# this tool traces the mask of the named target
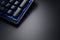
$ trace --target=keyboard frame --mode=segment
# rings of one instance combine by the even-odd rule
[[[13,18],[13,17],[6,14],[2,14],[4,13],[0,11],[0,13],[1,17],[15,24],[18,24],[23,17],[26,12],[29,8],[33,2],[33,0],[29,0],[29,1],[25,7],[22,11],[20,15],[17,19]]]

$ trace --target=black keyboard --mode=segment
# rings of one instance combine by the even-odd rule
[[[19,23],[22,18],[27,10],[30,6],[32,4],[33,0],[0,0],[0,16],[1,16],[11,22],[15,23],[15,24]]]

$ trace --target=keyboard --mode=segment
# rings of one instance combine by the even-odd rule
[[[33,2],[33,0],[0,0],[0,16],[5,19],[15,24],[18,24],[28,9]]]

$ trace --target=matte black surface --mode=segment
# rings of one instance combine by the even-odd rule
[[[59,25],[60,21],[59,23],[60,16],[59,11],[60,13],[60,9],[58,8],[60,8],[60,4],[58,0],[57,1],[53,0],[54,1],[50,0],[35,0],[35,4],[37,4],[37,5],[33,7],[36,7],[31,10],[33,11],[30,11],[30,15],[27,16],[29,17],[26,17],[24,21],[16,28],[16,27],[9,24],[1,20],[3,19],[0,19],[0,40],[59,40],[60,36],[59,38],[59,31],[60,33],[59,28],[60,30]],[[28,12],[28,14],[29,14],[29,13]]]

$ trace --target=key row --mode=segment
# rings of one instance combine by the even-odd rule
[[[1,7],[2,6],[10,7],[12,5],[21,6],[19,7],[24,7],[25,5],[28,1],[29,0],[22,0],[24,1],[19,0],[21,1],[16,1],[10,0],[9,2],[3,1],[0,3]]]
[[[10,9],[6,12],[8,13],[6,14],[11,15],[16,18],[16,16],[17,18],[19,14],[20,14],[22,10],[19,6],[15,12],[14,12]]]
[[[11,16],[14,16],[15,18],[18,17],[22,10],[23,9],[19,7],[14,11],[10,9],[5,8],[0,6],[0,11],[4,12],[4,15],[6,13]]]

